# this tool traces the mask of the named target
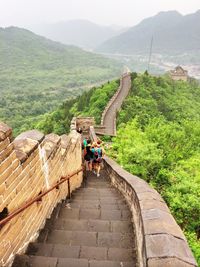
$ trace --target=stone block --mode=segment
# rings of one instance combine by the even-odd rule
[[[63,149],[67,149],[70,142],[70,137],[69,136],[64,134],[64,135],[61,136],[61,146]]]
[[[57,145],[56,143],[51,141],[52,140],[44,139],[44,141],[42,143],[42,149],[46,150],[45,151],[45,154],[46,160],[51,156],[54,151],[55,153],[56,148],[57,150]]]
[[[52,133],[47,135],[46,134],[45,139],[51,141],[56,144],[59,144],[60,140],[61,142],[61,137],[59,135]]]
[[[146,245],[147,257],[148,259],[153,258],[176,258],[193,265],[197,264],[196,263],[186,241],[166,234],[159,234],[155,235],[148,235],[144,238],[146,238]]]
[[[182,259],[170,258],[163,258],[161,259],[149,259],[148,262],[148,267],[187,267],[198,266],[196,265],[192,265],[181,260]]]
[[[12,153],[13,149],[13,144],[12,143],[8,145],[4,150],[0,152],[0,164],[2,162]]]
[[[44,138],[45,137],[43,133],[42,133],[37,130],[29,130],[31,131],[27,131],[22,133],[15,138],[15,140],[24,140],[29,139],[39,142],[37,143],[41,143]]]
[[[2,122],[0,122],[0,141],[2,141],[6,139],[7,137],[11,138],[12,132],[12,128],[9,127],[9,126]]]
[[[0,152],[4,150],[10,143],[10,139],[7,137],[5,140],[1,141],[0,142]]]
[[[21,151],[17,150],[15,150],[17,158],[18,158],[21,163],[25,162],[27,160],[28,156],[27,154]]]
[[[154,209],[158,209],[164,211],[168,213],[170,213],[170,211],[166,204],[166,203],[159,201],[161,200],[151,199],[144,199],[140,201],[140,206],[142,210],[142,211],[147,210]]]
[[[170,234],[177,237],[185,240],[185,237],[182,231],[171,214],[158,209],[151,209],[149,210],[143,210],[142,213],[143,220],[144,226],[144,232],[146,235],[153,234]]]
[[[8,167],[4,172],[0,174],[0,184],[5,182],[8,177],[10,176],[13,171],[11,167]]]
[[[16,139],[13,141],[14,147],[16,151],[17,156],[19,155],[18,152],[19,151],[26,154],[28,157],[38,146],[38,141],[37,141],[30,139]]]

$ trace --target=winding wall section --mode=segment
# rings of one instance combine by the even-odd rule
[[[102,128],[102,132],[107,135],[116,135],[116,114],[117,112],[120,108],[124,100],[128,94],[131,87],[131,77],[130,73],[125,73],[120,80],[120,84],[119,88],[115,94],[111,99],[105,109],[102,115],[101,124]],[[100,130],[99,129],[95,131],[97,132]]]

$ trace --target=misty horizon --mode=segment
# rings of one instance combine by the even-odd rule
[[[1,4],[0,17],[0,27],[4,27],[15,26],[25,28],[42,24],[51,24],[60,23],[77,20],[86,20],[95,24],[108,27],[112,26],[127,27],[131,27],[141,22],[145,18],[154,16],[160,12],[165,11],[176,11],[183,15],[194,13],[200,9],[199,0],[192,0],[188,3],[180,3],[171,0],[166,3],[162,3],[158,0],[152,0],[148,2],[142,0],[136,4],[135,1],[129,0],[118,0],[117,3],[113,0],[106,1],[95,0],[97,1],[87,0],[83,1],[79,0],[67,0],[69,1],[61,0],[56,1],[54,0],[48,1],[46,0],[42,1],[37,0],[28,2],[25,0],[13,1],[15,0],[9,0]]]

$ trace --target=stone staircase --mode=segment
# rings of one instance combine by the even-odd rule
[[[39,236],[37,242],[30,243],[25,255],[17,255],[12,266],[13,267],[106,267],[136,267],[136,262],[134,232],[131,221],[131,214],[122,195],[114,188],[110,184],[106,178],[106,174],[102,171],[101,175],[98,179],[94,174],[89,174],[83,186],[73,193],[70,203],[67,200],[57,206],[53,213],[51,218],[47,220],[46,224]]]

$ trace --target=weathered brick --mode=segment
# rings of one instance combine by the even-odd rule
[[[4,150],[10,143],[10,139],[7,137],[6,139],[0,142],[0,152]]]
[[[6,182],[6,186],[9,190],[9,188],[16,178],[20,175],[22,170],[20,165],[16,168],[15,169],[10,176],[6,179],[5,184]]]
[[[7,175],[7,179],[1,183],[4,185],[4,194],[0,199],[0,207],[4,208],[6,205],[11,212],[28,201],[27,200],[32,199],[40,193],[45,191],[47,189],[44,164],[46,161],[40,159],[39,150],[40,148],[35,147],[35,142],[20,142],[18,144],[20,149],[30,155],[22,165],[16,157],[15,149],[11,154],[4,164],[2,168]],[[44,225],[46,217],[50,215],[51,212],[58,202],[59,201],[66,196],[68,189],[65,182],[58,190],[55,189],[46,196],[42,198],[42,202],[33,204],[22,213],[20,214],[9,223],[8,231],[4,232],[0,231],[0,240],[5,239],[12,243],[12,247],[1,253],[0,251],[0,257],[6,260],[11,253],[15,254],[20,248],[26,242]],[[49,184],[52,185],[59,180],[62,175],[69,173],[80,167],[81,158],[77,159],[80,155],[74,152],[69,146],[72,146],[71,141],[68,148],[69,149],[67,157],[62,157],[60,141],[58,143],[59,147],[54,150],[47,162],[48,168],[48,176]],[[80,182],[78,176],[73,181],[73,187],[77,187]]]
[[[8,145],[4,150],[0,152],[0,163],[4,161],[11,153],[13,150],[13,144],[12,143]]]
[[[7,157],[5,160],[0,163],[0,173],[3,173],[12,163],[12,157]]]
[[[7,178],[8,180],[8,178],[11,174],[13,172],[11,166],[7,168],[4,172],[0,174],[0,184],[4,183],[6,180]]]
[[[4,183],[0,185],[0,195],[2,196],[4,193],[6,189],[5,183]]]

